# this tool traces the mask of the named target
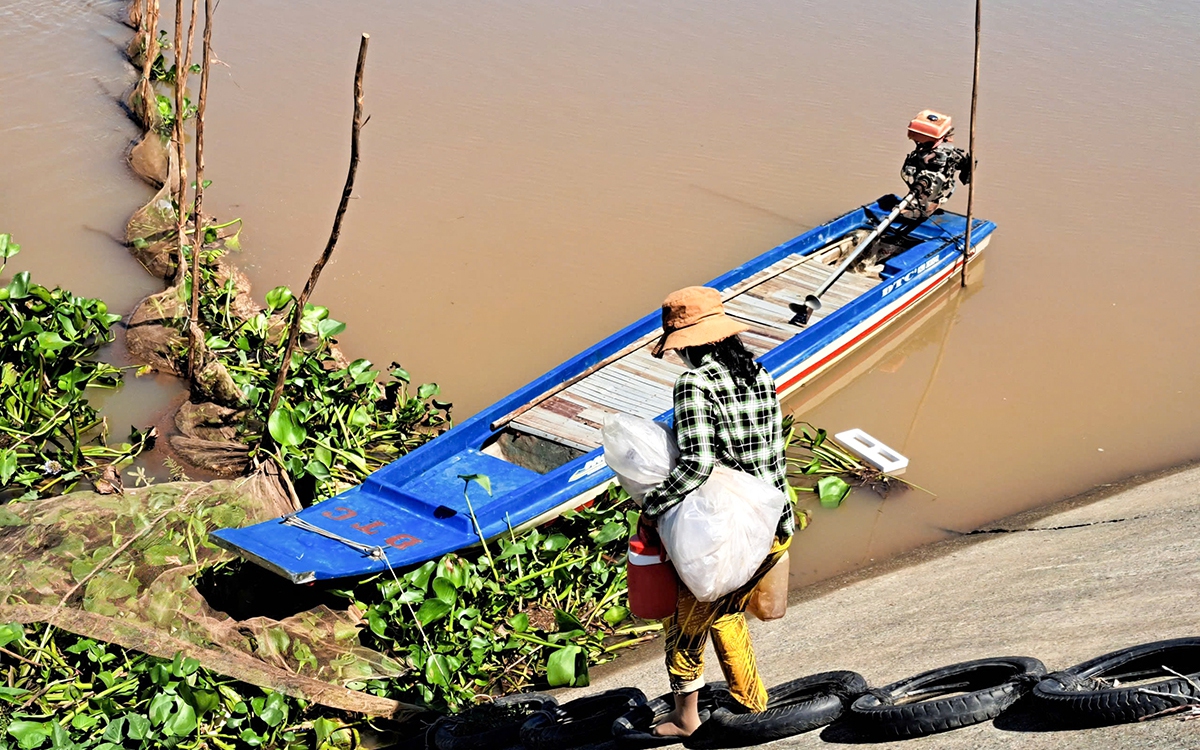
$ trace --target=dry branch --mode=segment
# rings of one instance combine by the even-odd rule
[[[308,280],[294,307],[286,346],[279,372],[269,405],[267,420],[278,406],[290,367],[291,359],[297,343],[304,309],[321,273],[331,256],[340,234],[341,225],[352,192],[359,160],[359,138],[363,123],[363,78],[369,35],[364,33],[361,38],[354,83],[354,115],[352,125],[350,163],[347,177],[329,238],[325,248],[312,270]],[[264,429],[263,446],[269,448],[271,441],[269,429]]]

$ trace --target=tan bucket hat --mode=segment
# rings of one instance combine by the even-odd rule
[[[725,314],[720,293],[712,287],[692,286],[671,293],[664,301],[662,307],[663,335],[652,350],[652,355],[660,359],[667,350],[677,350],[682,348],[714,343],[739,333],[749,330],[749,326],[736,321]]]

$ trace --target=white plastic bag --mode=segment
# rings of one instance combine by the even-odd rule
[[[747,582],[769,554],[787,497],[772,485],[747,473],[717,466],[705,483],[659,519],[657,529],[681,579],[698,601],[710,602],[736,590]]]
[[[735,590],[747,582],[768,554],[787,498],[771,484],[745,473],[724,467],[717,467],[706,483],[665,514],[658,522],[658,531],[682,581],[699,601],[711,602]],[[602,434],[606,462],[617,475],[622,486],[636,499],[667,478],[679,456],[673,433],[663,425],[644,418],[618,414],[606,419]]]
[[[607,417],[602,430],[602,441],[606,464],[616,473],[619,483],[640,505],[643,497],[651,488],[665,480],[674,466],[679,454],[673,432],[663,424],[643,418],[622,414],[615,414]]]

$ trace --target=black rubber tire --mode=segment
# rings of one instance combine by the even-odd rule
[[[701,749],[747,747],[792,736],[830,724],[843,714],[847,705],[869,689],[862,675],[848,671],[834,671],[803,677],[768,689],[768,708],[760,713],[738,713],[720,704],[733,704],[733,699],[717,697],[718,706],[696,732],[684,741],[685,747]]]
[[[651,734],[650,730],[654,723],[669,713],[674,707],[674,697],[672,693],[668,693],[633,708],[614,721],[610,731],[620,748],[654,748],[680,743],[682,738],[664,738]],[[699,702],[701,718],[706,720],[717,706],[717,702],[721,694],[727,694],[727,685],[723,681],[706,685],[700,691]]]
[[[1096,685],[1095,678],[1144,680],[1149,677],[1169,674],[1160,667],[1166,666],[1200,684],[1200,637],[1167,640],[1139,645],[1105,654],[1064,670],[1049,675],[1035,686],[1034,695],[1039,704],[1059,715],[1087,725],[1102,725],[1132,722],[1173,707],[1190,703],[1186,697],[1200,698],[1200,690],[1186,679],[1177,677],[1123,687],[1106,688]],[[1179,698],[1145,694],[1142,689],[1173,695]]]
[[[1026,657],[1000,657],[968,661],[928,671],[871,691],[854,701],[851,710],[861,727],[875,734],[889,738],[905,738],[923,736],[984,722],[996,717],[1029,691],[1038,678],[1047,672],[1041,661]],[[945,694],[955,692],[952,696],[896,705],[898,701],[923,695]]]
[[[520,730],[531,714],[557,706],[557,699],[547,694],[531,692],[502,696],[489,703],[473,707],[460,713],[442,717],[429,728],[427,735],[427,746],[433,750],[508,750],[521,747]],[[495,714],[485,729],[473,725],[489,714]]]
[[[562,705],[538,712],[529,718],[520,730],[520,742],[529,750],[564,750],[612,741],[611,728],[614,721],[638,706],[646,704],[647,700],[643,692],[635,688],[619,688],[594,695],[574,700]]]

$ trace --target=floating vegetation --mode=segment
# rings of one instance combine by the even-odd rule
[[[34,282],[28,272],[19,272],[0,291],[0,445],[0,496],[33,498],[69,491],[82,480],[97,480],[104,476],[116,482],[117,470],[153,444],[154,432],[133,430],[127,442],[109,446],[107,425],[86,397],[87,388],[117,388],[121,383],[122,371],[95,358],[100,348],[113,340],[111,325],[121,319],[100,300],[80,297],[60,288],[50,289]],[[9,234],[0,234],[0,274],[20,249]]]
[[[360,687],[368,692],[416,701],[440,709],[458,710],[475,703],[481,696],[510,693],[535,685],[587,686],[589,666],[612,660],[621,649],[645,641],[661,628],[660,624],[632,620],[625,602],[627,590],[625,556],[629,536],[636,523],[637,510],[622,491],[611,489],[588,507],[570,512],[548,526],[492,541],[489,549],[448,554],[401,575],[384,574],[345,593],[353,598],[367,621],[366,645],[406,661],[413,669],[391,681],[365,681]],[[469,479],[486,483],[486,476]]]
[[[797,422],[790,416],[785,419],[784,430],[786,435],[788,478],[799,481],[799,485],[793,485],[793,501],[795,492],[814,492],[823,508],[838,507],[848,495],[853,486],[868,487],[884,498],[897,484],[929,492],[899,477],[889,475],[864,462],[831,439],[826,430],[816,428],[805,422]]]
[[[0,661],[7,673],[7,681],[0,689],[0,746],[31,750],[44,747],[104,750],[207,747],[224,749],[251,747],[330,750],[358,746],[358,730],[366,722],[347,722],[344,717],[272,691],[224,677],[203,668],[197,659],[179,655],[169,661],[44,626],[23,627],[11,622],[0,626]]]
[[[301,345],[293,355],[283,400],[268,419],[269,399],[285,352],[284,325],[298,303],[288,287],[277,287],[266,294],[266,307],[240,317],[236,311],[245,303],[234,279],[219,263],[224,247],[202,251],[199,317],[206,358],[230,378],[224,405],[238,410],[233,420],[238,441],[251,445],[261,444],[265,426],[272,438],[269,454],[297,482],[310,488],[308,500],[325,498],[362,481],[367,475],[448,428],[450,403],[437,400],[440,388],[435,384],[420,384],[410,392],[411,379],[407,371],[394,362],[384,375],[365,359],[347,360],[336,347],[336,338],[347,325],[331,317],[326,307],[307,304],[301,318]]]

